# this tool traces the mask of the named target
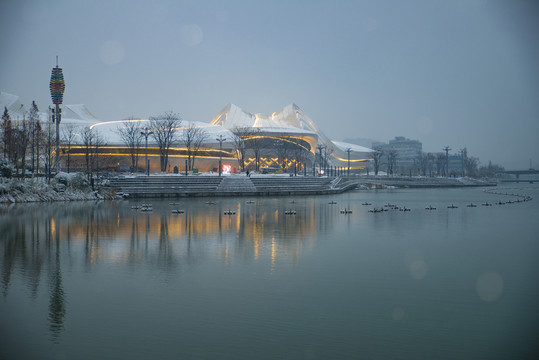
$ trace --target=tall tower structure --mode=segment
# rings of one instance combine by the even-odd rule
[[[446,177],[449,177],[449,159],[448,152],[452,149],[448,146],[446,146],[442,149],[446,152]]]
[[[60,133],[61,111],[60,105],[63,103],[63,96],[65,89],[65,83],[62,70],[58,65],[58,57],[56,57],[56,66],[52,70],[50,82],[50,86],[51,98],[54,105],[52,118],[56,125],[56,152],[55,167],[58,172],[60,163],[60,151],[59,147],[60,143]]]

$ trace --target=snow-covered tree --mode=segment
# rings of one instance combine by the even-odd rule
[[[62,140],[64,147],[65,152],[67,155],[67,171],[69,174],[70,170],[70,156],[71,148],[74,144],[76,139],[76,126],[73,124],[68,124],[63,126],[62,133]]]
[[[182,120],[179,114],[172,112],[172,111],[161,115],[150,117],[150,131],[153,133],[152,136],[159,146],[160,160],[160,168],[163,173],[167,170],[169,150],[172,144],[175,142],[176,138],[177,130],[181,125]]]
[[[202,128],[191,122],[189,125],[183,128],[183,132],[181,137],[181,141],[186,148],[188,160],[188,170],[192,170],[194,167],[196,157],[199,151],[201,144],[208,138],[208,133]]]
[[[131,161],[131,171],[134,172],[138,167],[138,157],[141,145],[144,137],[142,134],[143,129],[139,121],[132,121],[136,118],[131,117],[131,118],[125,120],[122,125],[118,127],[117,131],[126,147],[127,147],[130,155]]]
[[[3,143],[2,141],[3,153],[4,159],[11,159],[12,144],[12,140],[13,132],[11,119],[7,107],[5,107],[4,112],[2,116],[2,125],[1,123],[2,131],[2,135]]]

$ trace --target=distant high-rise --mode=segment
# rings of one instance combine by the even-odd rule
[[[373,148],[382,150],[387,153],[388,151],[393,150],[397,151],[396,166],[402,169],[405,168],[414,166],[414,165],[418,158],[418,154],[422,152],[422,144],[420,141],[408,139],[402,136],[398,136],[391,140],[387,143],[377,142],[373,143]]]

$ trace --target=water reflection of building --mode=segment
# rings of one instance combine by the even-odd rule
[[[62,243],[59,230],[58,221],[55,217],[42,217],[36,212],[24,212],[24,216],[17,215],[6,218],[0,225],[0,231],[4,237],[2,244],[3,248],[2,265],[1,269],[2,275],[2,290],[4,297],[8,295],[10,286],[13,281],[14,273],[21,271],[25,274],[23,278],[30,290],[31,298],[37,298],[39,286],[44,277],[48,284],[49,296],[49,305],[48,322],[51,339],[54,343],[59,343],[64,327],[65,317],[67,312],[64,286],[62,276],[62,266],[61,253]],[[69,242],[69,230],[67,230],[68,237],[64,241]]]
[[[182,202],[186,213],[179,215],[172,214],[170,205],[165,201],[154,203],[153,213],[143,213],[131,209],[131,202],[111,202],[51,204],[44,206],[40,204],[19,205],[6,210],[0,206],[0,232],[4,235],[0,255],[2,290],[5,297],[16,282],[23,282],[32,298],[46,297],[48,301],[48,324],[51,341],[57,342],[61,340],[69,310],[68,300],[70,291],[66,286],[66,271],[73,272],[78,266],[82,272],[92,272],[101,266],[110,264],[134,266],[138,269],[156,270],[160,273],[175,273],[186,266],[208,260],[224,264],[252,261],[258,262],[270,271],[277,269],[282,263],[295,262],[309,250],[320,234],[331,230],[335,221],[327,204],[316,204],[314,198],[305,198],[292,205],[285,199],[257,199],[253,204],[246,204],[243,200],[222,202],[212,205],[205,204],[203,200],[193,199]],[[292,206],[300,209],[295,216],[286,216],[283,211]],[[223,215],[223,211],[230,208],[236,210],[235,216]],[[46,292],[39,295],[40,284],[46,284]],[[14,274],[25,274],[21,277]]]
[[[271,205],[247,204],[241,201],[225,204],[207,205],[201,200],[193,200],[186,204],[185,214],[173,215],[167,202],[156,203],[153,213],[144,213],[130,209],[129,203],[110,203],[50,205],[45,213],[36,206],[22,206],[8,217],[13,220],[1,228],[7,236],[4,246],[2,275],[4,291],[8,290],[13,268],[31,264],[33,289],[37,290],[45,257],[50,273],[48,279],[55,284],[50,289],[56,291],[56,298],[60,300],[62,278],[60,253],[66,249],[83,258],[86,269],[91,271],[94,265],[105,262],[140,262],[167,263],[171,266],[181,258],[205,257],[226,252],[228,256],[242,255],[256,260],[272,258],[273,262],[280,256],[299,255],[298,244],[304,245],[316,240],[317,232],[327,226],[334,226],[327,219],[326,207],[317,208],[308,204],[295,216],[288,216],[283,213],[289,206],[280,199],[264,199]],[[223,211],[230,208],[237,210],[234,216],[223,215]],[[25,216],[16,216],[19,211],[24,212]],[[313,202],[312,198],[305,198],[305,202]],[[63,307],[54,307],[60,311]]]

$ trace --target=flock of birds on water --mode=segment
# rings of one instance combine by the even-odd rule
[[[486,193],[497,195],[511,196],[517,199],[515,200],[499,201],[492,203],[487,202],[481,203],[481,206],[487,206],[511,204],[532,201],[532,196],[513,193],[499,192],[489,190],[485,190]],[[412,210],[405,206],[398,206],[394,204],[388,203],[379,208],[375,207],[367,211],[370,213],[379,213],[393,211],[398,211],[407,212]],[[131,209],[143,212],[149,212],[153,211],[153,205],[150,203],[143,203],[131,206]],[[291,208],[284,210],[284,215],[296,215],[297,211]],[[171,210],[171,214],[184,214],[186,210],[175,208]],[[236,211],[232,209],[223,210],[223,215],[236,215]],[[352,214],[352,209],[344,208],[339,210],[341,214]],[[456,209],[459,207],[452,203],[446,207],[449,209]],[[430,211],[437,210],[437,208],[430,205],[424,208]],[[466,205],[466,207],[473,208],[479,206],[473,203],[471,203]],[[217,203],[211,200],[204,203],[211,206]],[[247,200],[244,204],[255,204],[255,200]],[[360,205],[366,206],[370,206],[373,204],[369,202],[364,202]],[[328,205],[336,205],[337,201],[329,201]],[[177,207],[180,203],[169,203],[169,205]],[[295,205],[295,200],[291,200],[290,203]]]

